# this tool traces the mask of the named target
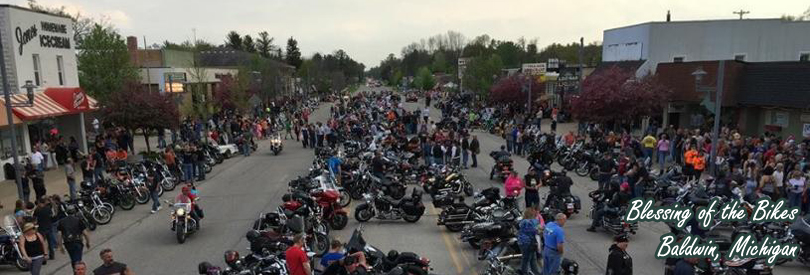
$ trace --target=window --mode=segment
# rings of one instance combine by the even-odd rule
[[[788,112],[778,111],[771,111],[770,114],[770,125],[774,125],[779,126],[783,128],[787,128],[789,125],[789,114]]]
[[[33,54],[33,60],[34,78],[34,82],[36,86],[40,86],[41,84],[41,74],[40,70],[41,66],[40,62],[40,58],[38,54]]]
[[[810,52],[802,52],[804,53],[800,53],[799,61],[803,62],[807,62],[810,61]]]
[[[746,55],[747,54],[735,54],[734,56],[734,60],[737,61],[745,61]]]
[[[59,86],[65,85],[64,82],[64,74],[63,61],[63,57],[61,56],[57,56],[56,58],[58,73]]]
[[[684,62],[685,58],[684,56],[677,56],[673,58],[673,62],[676,63],[680,63]]]

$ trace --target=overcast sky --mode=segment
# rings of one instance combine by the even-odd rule
[[[671,10],[673,20],[729,19],[738,17],[733,11],[743,9],[751,12],[745,18],[772,18],[787,14],[800,14],[810,7],[808,0],[569,0],[555,1],[533,0],[232,0],[141,0],[133,1],[111,0],[37,0],[41,4],[47,6],[64,6],[72,13],[77,11],[95,18],[106,17],[125,36],[137,36],[141,41],[145,35],[148,44],[159,43],[165,40],[180,42],[191,39],[195,28],[197,38],[217,44],[223,43],[225,34],[231,30],[256,37],[258,32],[266,31],[275,38],[275,45],[286,45],[286,40],[293,35],[298,41],[302,52],[306,57],[316,52],[330,52],[343,48],[348,54],[368,67],[374,66],[389,53],[399,54],[401,49],[409,43],[449,30],[459,31],[469,39],[481,34],[489,34],[492,38],[513,40],[523,36],[528,40],[536,38],[540,48],[554,42],[570,43],[584,37],[586,42],[601,41],[604,29],[651,21],[664,21],[667,10]],[[26,0],[11,0],[15,5],[26,6]]]

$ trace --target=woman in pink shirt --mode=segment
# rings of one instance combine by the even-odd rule
[[[662,134],[659,139],[657,143],[657,148],[658,160],[660,167],[660,173],[663,174],[667,160],[667,157],[671,154],[669,153],[670,147],[670,141],[666,134]]]

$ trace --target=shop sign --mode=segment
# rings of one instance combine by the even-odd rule
[[[810,113],[802,113],[800,116],[800,120],[803,122],[810,122]]]
[[[803,136],[807,138],[810,138],[810,124],[803,124]]]
[[[18,51],[19,55],[23,55],[23,49],[29,42],[33,41],[38,37],[40,47],[47,48],[70,49],[71,45],[70,38],[67,36],[62,36],[68,34],[68,29],[66,24],[55,23],[44,21],[39,21],[40,28],[37,28],[37,24],[31,25],[30,27],[24,26],[17,26],[15,29],[15,36],[16,40],[19,45]],[[40,30],[45,33],[40,34]]]
[[[547,69],[547,64],[545,63],[526,63],[522,64],[522,71],[524,74],[531,75],[542,75],[546,73]]]

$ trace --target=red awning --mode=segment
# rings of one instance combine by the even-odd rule
[[[66,109],[69,114],[79,113],[98,109],[97,102],[86,94],[82,89],[77,87],[78,88],[47,88],[44,93],[46,95]]]
[[[13,107],[12,112],[13,110],[14,115],[18,117],[22,120],[34,120],[42,118],[58,116],[68,114],[69,111],[49,97],[42,93],[35,94],[33,106],[27,107]],[[27,95],[23,94],[15,94],[10,96],[13,104],[21,104],[27,102]],[[0,97],[0,102],[4,102]]]

